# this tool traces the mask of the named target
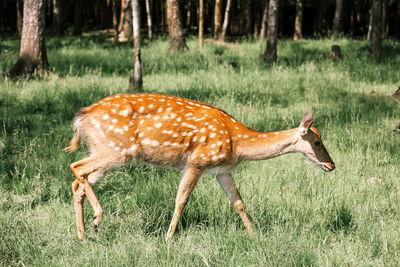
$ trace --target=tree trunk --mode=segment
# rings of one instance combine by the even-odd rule
[[[383,1],[382,4],[382,36],[386,37],[387,36],[389,31],[388,22],[388,12],[387,5],[386,1]]]
[[[302,31],[303,13],[303,0],[296,0],[296,13],[294,30],[294,34],[293,39],[296,40],[302,40],[303,38]]]
[[[276,62],[277,60],[277,46],[278,24],[279,4],[279,0],[270,0],[269,4],[268,21],[267,45],[266,48],[263,58],[265,62]]]
[[[146,10],[147,17],[148,33],[148,37],[150,41],[152,38],[152,22],[151,13],[150,4],[150,0],[145,0]]]
[[[268,26],[268,10],[269,0],[265,0],[265,4],[263,12],[263,15],[261,24],[260,37],[261,40],[264,40],[266,35],[266,30]]]
[[[172,52],[180,50],[186,50],[187,48],[183,32],[178,0],[167,0],[167,19],[169,35],[170,44],[169,51]]]
[[[134,41],[134,74],[130,77],[129,82],[129,89],[134,92],[142,91],[142,70],[141,65],[140,42],[140,13],[139,0],[131,0],[132,12],[133,35]]]
[[[131,0],[124,0],[123,13],[124,13],[123,16],[122,28],[119,34],[118,39],[119,42],[126,42],[132,39],[132,28],[133,30],[132,21],[132,15]]]
[[[379,58],[381,53],[382,31],[382,0],[373,0],[372,13],[372,21],[371,42],[371,56],[375,59]]]
[[[118,15],[117,4],[117,0],[112,0],[112,12],[113,14],[112,19],[113,23],[114,39],[115,43],[118,39]]]
[[[73,34],[76,35],[81,35],[82,31],[82,0],[75,0],[74,7],[74,25]]]
[[[221,29],[222,11],[222,0],[216,0],[215,2],[214,21],[214,39],[218,40],[221,33]]]
[[[23,16],[23,2],[22,0],[18,0],[16,1],[17,17],[17,28],[18,36],[21,36],[22,32]]]
[[[204,21],[203,17],[204,15],[204,0],[199,0],[199,48],[201,51],[203,47],[203,43]]]
[[[229,22],[229,16],[231,4],[231,0],[227,0],[225,12],[224,23],[223,21],[222,31],[220,36],[220,40],[223,41],[225,41],[225,38]]]
[[[54,31],[57,35],[61,35],[63,32],[63,4],[62,0],[53,0],[53,17],[54,15],[53,23],[53,27]]]
[[[27,75],[31,75],[36,71],[43,74],[48,69],[48,65],[45,42],[45,0],[25,0],[23,10],[23,23],[19,57],[16,63],[7,74],[11,77],[14,77]]]
[[[121,0],[121,4],[120,17],[118,29],[118,33],[122,31],[124,19],[124,7],[125,5],[124,0]]]
[[[373,22],[373,11],[371,7],[369,14],[370,13],[368,28],[367,39],[369,41],[371,41],[372,28]]]
[[[338,35],[342,30],[342,22],[343,4],[343,0],[336,0],[335,14],[334,16],[332,32],[331,39],[336,39]]]

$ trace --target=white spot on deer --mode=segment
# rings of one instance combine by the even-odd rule
[[[194,115],[194,114],[190,112],[186,114],[185,113],[185,117],[189,117]]]
[[[103,115],[102,119],[105,120],[109,119],[110,118],[108,114],[104,114],[106,115]]]
[[[179,143],[175,142],[173,143],[171,143],[171,145],[176,147],[179,146]]]
[[[205,129],[204,127],[200,129],[200,132],[205,132],[206,131],[206,127]]]
[[[150,127],[145,128],[149,131],[150,131],[154,128]]]
[[[151,103],[148,107],[151,109],[154,107],[153,103],[152,105]]]
[[[217,157],[222,158],[223,158],[227,155],[224,154],[221,154]]]
[[[211,148],[215,148],[216,146],[216,144],[212,144],[211,147]]]
[[[108,145],[108,146],[113,147],[115,146],[115,143],[111,141]]]
[[[158,146],[159,144],[159,142],[155,140],[152,140],[151,143],[152,146]]]
[[[169,107],[165,110],[167,111],[171,111],[172,109],[172,107]]]
[[[179,116],[176,120],[176,121],[181,122],[182,118],[180,117]]]
[[[248,138],[250,136],[246,135],[243,135],[243,138]]]
[[[114,107],[112,110],[111,108],[111,113],[114,113],[114,115],[117,111]]]
[[[141,137],[145,136],[144,135],[143,131],[142,133],[141,131],[138,136]]]
[[[116,95],[115,98],[120,98],[120,96],[118,95]]]
[[[165,102],[165,99],[163,98],[161,98],[157,101],[161,102]]]
[[[231,141],[232,140],[228,139],[227,138],[226,143],[230,143]]]
[[[117,133],[123,134],[123,130],[119,128],[115,128],[114,132]]]
[[[103,131],[101,130],[99,130],[99,134],[103,137],[105,137],[105,135]]]
[[[112,131],[114,128],[113,124],[112,126],[111,124],[108,128],[108,130]]]
[[[134,137],[130,137],[130,141],[134,141],[136,139]]]
[[[138,101],[142,102],[144,100],[140,98],[136,100],[138,100]]]
[[[217,143],[218,146],[221,146],[222,144],[221,140],[220,142],[219,140]]]
[[[178,137],[178,135],[179,134],[175,133],[174,132],[173,137],[177,138],[175,137]]]
[[[203,136],[201,137],[200,137],[199,141],[201,142],[205,142],[206,138],[207,137]]]
[[[112,123],[117,123],[118,121],[118,120],[114,118],[113,120],[112,118]]]
[[[119,115],[124,117],[128,116],[129,112],[129,110],[123,110],[119,112]]]
[[[155,116],[154,115],[153,120],[157,120],[161,117],[159,116]]]
[[[157,123],[154,125],[156,128],[160,128],[162,125],[162,123]]]
[[[143,113],[144,112],[144,108],[145,107],[141,106],[138,111],[139,113]]]
[[[188,136],[192,136],[194,134],[192,132],[188,132],[187,134]]]
[[[129,148],[126,150],[129,152],[135,152],[133,151],[137,150],[138,146],[135,144],[133,145]]]
[[[125,125],[124,127],[123,125],[123,129],[124,131],[128,131],[129,127]]]
[[[140,119],[139,125],[142,125],[144,122],[143,118],[141,121]]]
[[[120,149],[120,147],[115,147],[114,149],[115,151],[119,151]]]
[[[147,145],[151,144],[151,140],[147,138],[143,140],[142,139],[141,144]]]
[[[168,141],[164,141],[166,142],[163,142],[163,146],[167,146],[171,144],[172,143]]]

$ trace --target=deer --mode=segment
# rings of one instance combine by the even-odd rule
[[[134,94],[118,94],[106,97],[79,111],[73,120],[74,135],[68,146],[64,150],[70,152],[76,150],[80,143],[80,139],[84,135],[90,156],[69,165],[76,179],[72,183],[72,189],[78,239],[83,241],[85,229],[83,214],[83,204],[86,196],[94,211],[93,222],[96,233],[102,218],[103,210],[92,188],[108,169],[138,160],[181,170],[182,174],[175,200],[175,207],[166,236],[167,241],[173,237],[181,214],[192,191],[203,174],[213,174],[240,217],[249,234],[255,233],[244,207],[243,201],[233,178],[232,173],[240,162],[247,160],[264,160],[294,152],[300,152],[326,172],[334,171],[335,165],[323,144],[320,132],[313,127],[312,108],[304,115],[299,127],[282,131],[262,132],[248,127],[223,110],[205,103],[180,97],[154,93],[138,93]]]

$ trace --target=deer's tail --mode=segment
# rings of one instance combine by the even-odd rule
[[[81,129],[81,124],[86,114],[82,111],[80,111],[75,117],[73,121],[74,129],[74,135],[72,139],[69,144],[70,145],[62,150],[64,151],[71,152],[75,150],[76,150],[80,143]]]

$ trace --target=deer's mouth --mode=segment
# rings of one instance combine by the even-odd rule
[[[327,172],[333,171],[335,169],[335,165],[332,161],[332,163],[320,163],[320,165],[322,169],[323,170]]]

